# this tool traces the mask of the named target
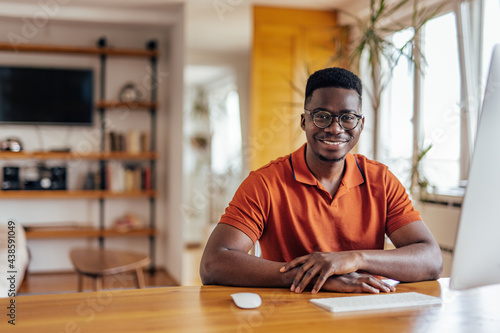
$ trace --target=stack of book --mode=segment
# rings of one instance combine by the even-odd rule
[[[105,175],[105,189],[115,192],[140,191],[145,190],[151,190],[151,168],[148,166],[143,166],[136,164],[127,164],[120,162],[110,162],[106,164]]]
[[[99,172],[91,172],[87,174],[83,188],[86,189],[99,190],[103,189],[115,192],[140,191],[146,191],[152,189],[151,169],[150,166],[135,164],[130,164],[119,162],[108,162],[104,170],[104,185],[101,181],[101,176]]]
[[[117,152],[128,152],[133,153],[148,152],[150,151],[149,142],[149,133],[145,132],[140,132],[137,130],[132,130],[126,133],[120,133],[112,131],[108,132],[106,140],[106,151]]]

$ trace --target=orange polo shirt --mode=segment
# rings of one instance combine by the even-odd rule
[[[390,234],[397,229],[412,222],[421,220],[420,214],[413,207],[404,187],[385,165],[368,159],[361,155],[348,154],[345,159],[345,172],[339,188],[333,198],[311,173],[306,164],[305,157],[306,144],[290,155],[280,158],[257,170],[250,173],[240,186],[219,222],[236,227],[250,237],[254,242],[259,240],[263,258],[275,261],[289,261],[297,257],[317,251],[322,252],[331,252],[348,250],[383,249],[384,243],[384,234]]]

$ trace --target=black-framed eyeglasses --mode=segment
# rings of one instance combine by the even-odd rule
[[[304,109],[305,113],[309,113],[312,117],[313,123],[319,128],[323,129],[329,127],[333,122],[334,117],[337,117],[337,122],[342,129],[346,130],[352,130],[357,127],[359,121],[364,116],[351,113],[346,113],[339,115],[334,114],[327,111],[320,110],[318,111],[312,111]]]

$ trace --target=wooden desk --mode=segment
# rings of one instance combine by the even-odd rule
[[[403,284],[398,287],[398,292],[415,291],[443,298],[442,306],[393,311],[375,314],[360,313],[340,316],[326,311],[308,302],[311,297],[350,296],[346,294],[323,293],[313,296],[309,293],[295,294],[283,289],[236,288],[215,286],[193,287],[173,287],[66,294],[27,296],[16,297],[16,332],[225,332],[386,332],[436,332],[440,333],[457,332],[500,332],[500,286],[487,287],[466,291],[449,291],[447,278],[437,281]],[[259,293],[263,300],[262,307],[252,310],[243,310],[235,307],[230,297],[231,292],[250,291]],[[9,332],[8,318],[2,312],[0,326],[0,332]],[[9,299],[0,299],[0,307],[4,313]]]

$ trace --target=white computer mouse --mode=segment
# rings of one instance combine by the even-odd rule
[[[234,302],[239,308],[246,309],[251,309],[259,307],[262,303],[262,301],[259,295],[255,293],[243,292],[238,293],[230,294]]]

